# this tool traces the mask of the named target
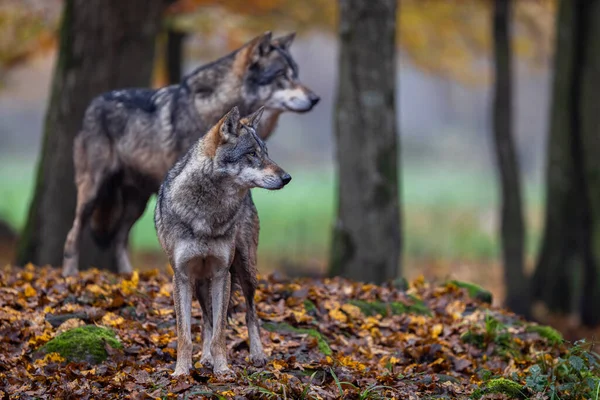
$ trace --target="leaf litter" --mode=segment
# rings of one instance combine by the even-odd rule
[[[262,321],[262,341],[270,362],[263,368],[253,368],[248,360],[248,336],[245,324],[245,304],[237,292],[227,330],[228,358],[236,377],[221,382],[200,364],[201,310],[194,300],[192,315],[192,331],[195,365],[189,376],[171,378],[176,358],[176,337],[171,278],[168,274],[154,270],[121,277],[94,269],[81,272],[79,277],[62,278],[58,269],[28,265],[24,268],[7,266],[0,270],[0,398],[43,399],[68,398],[88,399],[99,398],[148,399],[177,398],[207,398],[374,399],[467,398],[492,377],[505,377],[524,381],[528,370],[542,357],[553,359],[565,354],[565,345],[554,335],[545,335],[515,315],[487,303],[455,283],[436,285],[417,278],[404,292],[391,283],[379,286],[341,279],[288,279],[275,275],[259,277],[259,287],[255,297],[258,314]],[[122,346],[105,345],[107,360],[97,363],[70,360],[58,352],[44,353],[44,346],[63,332],[95,325],[110,329]]]

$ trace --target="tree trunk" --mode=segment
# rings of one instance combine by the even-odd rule
[[[600,303],[600,160],[597,156],[599,149],[600,108],[595,99],[595,90],[600,82],[600,30],[596,23],[600,15],[600,1],[571,1],[563,0],[560,4],[558,23],[550,133],[548,147],[546,211],[544,237],[536,271],[532,281],[533,296],[547,305],[552,312],[568,312],[587,325],[594,326],[600,324],[600,313],[597,308]]]
[[[330,265],[330,275],[339,275],[358,280],[378,283],[398,276],[400,272],[401,239],[399,198],[398,157],[395,90],[396,86],[396,0],[340,0],[340,17],[339,21],[340,51],[335,134],[337,143],[337,159],[339,171],[337,219],[334,229]]]
[[[511,0],[495,0],[493,18],[493,36],[494,48],[495,80],[493,106],[493,126],[496,156],[501,186],[501,238],[505,285],[507,290],[506,295],[506,304],[512,311],[527,316],[529,312],[529,293],[523,264],[524,254],[524,229],[519,165],[516,152],[512,129],[512,59],[510,47],[510,34]]]
[[[170,26],[167,30],[166,56],[167,72],[169,84],[177,84],[181,81],[183,68],[182,64],[183,60],[183,45],[185,40],[186,34],[182,32],[174,30]]]
[[[600,27],[597,23],[600,19],[600,0],[586,2],[587,9],[581,16],[584,20],[580,29],[585,29],[586,39],[581,44],[583,48],[583,56],[580,64],[581,70],[580,95],[579,99],[580,133],[579,149],[582,153],[577,159],[582,170],[583,182],[585,190],[581,195],[587,203],[585,218],[585,231],[587,235],[585,243],[585,264],[582,273],[583,277],[581,303],[581,318],[583,323],[591,326],[600,325],[600,157],[600,105],[598,101],[598,89],[600,85]]]
[[[73,140],[81,126],[85,109],[94,96],[117,87],[148,86],[150,81],[156,36],[158,31],[165,2],[161,0],[66,0],[64,7],[60,36],[59,54],[55,68],[49,105],[46,117],[42,150],[38,166],[36,185],[25,229],[21,237],[17,254],[17,265],[27,263],[61,265],[65,238],[73,221],[76,199],[73,160]],[[92,242],[89,228],[83,235],[81,250],[81,264],[108,268],[114,264],[111,250],[102,252]]]

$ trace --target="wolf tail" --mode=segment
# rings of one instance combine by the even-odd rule
[[[91,223],[90,223],[92,235],[98,246],[105,249],[109,247],[118,231],[119,223],[122,220],[124,205],[121,191],[117,188],[112,188],[112,190],[106,192],[99,198],[95,208],[91,217]]]

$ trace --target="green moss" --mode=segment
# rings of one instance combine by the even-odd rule
[[[307,300],[304,300],[303,304],[307,313],[317,313],[317,308],[315,304],[310,300],[306,299]]]
[[[321,353],[325,355],[331,355],[332,351],[325,338],[320,332],[315,329],[311,328],[297,328],[289,324],[285,323],[265,323],[263,326],[264,329],[271,332],[288,332],[300,334],[305,334],[312,337],[316,339],[318,348]]]
[[[549,343],[553,345],[557,345],[563,342],[564,340],[562,336],[558,331],[553,328],[548,326],[536,325],[529,325],[525,328],[527,332],[533,332],[537,333],[542,337],[548,340]]]
[[[386,303],[379,301],[350,300],[349,303],[358,307],[364,315],[369,316],[379,315],[386,316],[390,313],[394,315],[399,315],[408,313],[412,314],[431,315],[431,312],[422,300],[412,296],[413,304],[405,304],[401,302],[396,302]]]
[[[115,333],[111,329],[100,327],[93,325],[82,326],[62,333],[50,341],[39,350],[45,353],[57,352],[69,361],[83,361],[93,363],[99,363],[105,360],[108,356],[105,347],[106,343],[115,348],[121,348],[123,347],[117,338]]]
[[[471,283],[454,280],[447,283],[458,287],[466,289],[470,297],[481,301],[490,304],[492,303],[492,293],[475,284]]]
[[[479,399],[483,396],[489,394],[503,394],[507,396],[511,399],[522,399],[527,398],[523,391],[523,387],[519,384],[515,382],[508,379],[502,378],[497,378],[489,381],[481,388],[474,391],[471,398],[475,399]]]
[[[395,278],[392,282],[392,286],[398,290],[403,291],[407,291],[409,287],[409,284],[407,279],[403,277]]]
[[[483,349],[484,348],[486,344],[486,340],[484,335],[470,331],[468,331],[463,334],[460,337],[463,342],[471,344],[481,349]]]

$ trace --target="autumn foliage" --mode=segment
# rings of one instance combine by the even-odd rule
[[[401,282],[380,286],[358,283],[338,278],[321,280],[310,279],[288,280],[272,276],[262,277],[256,297],[258,313],[262,321],[262,340],[271,362],[263,369],[254,369],[248,362],[248,342],[243,301],[238,297],[227,330],[228,356],[236,375],[233,381],[219,381],[194,358],[196,365],[190,376],[177,379],[171,377],[176,355],[175,318],[171,295],[172,285],[169,275],[153,270],[123,278],[94,270],[83,272],[79,277],[63,279],[56,269],[30,266],[23,269],[6,266],[0,273],[0,397],[23,398],[161,398],[186,395],[252,398],[394,398],[401,399],[441,396],[452,398],[468,396],[493,377],[506,377],[524,383],[527,369],[543,358],[551,361],[565,352],[560,335],[550,335],[541,328],[526,323],[513,315],[474,298],[469,291],[452,283],[437,286],[418,279],[404,291]],[[105,343],[107,360],[100,363],[70,361],[56,352],[45,353],[39,350],[59,334],[78,327],[93,325],[107,327],[114,332],[122,347]],[[192,331],[196,350],[200,349],[201,311],[194,301]]]
[[[479,83],[489,78],[489,71],[484,62],[491,52],[491,20],[492,2],[488,0],[463,0],[459,2],[432,0],[403,0],[398,8],[397,43],[407,57],[400,59],[410,61],[423,70],[466,83]],[[195,35],[201,45],[193,45],[190,52],[196,56],[214,58],[236,48],[257,34],[268,30],[285,33],[295,31],[302,33],[313,32],[335,32],[337,20],[337,2],[332,0],[230,0],[226,2],[215,0],[179,0],[172,3],[165,14],[165,27]],[[7,6],[0,6],[0,67],[9,67],[55,45],[61,1],[34,1],[37,7],[28,7],[16,0],[6,0]],[[515,30],[513,47],[518,57],[531,65],[546,65],[553,53],[556,0],[516,1],[514,14]]]

